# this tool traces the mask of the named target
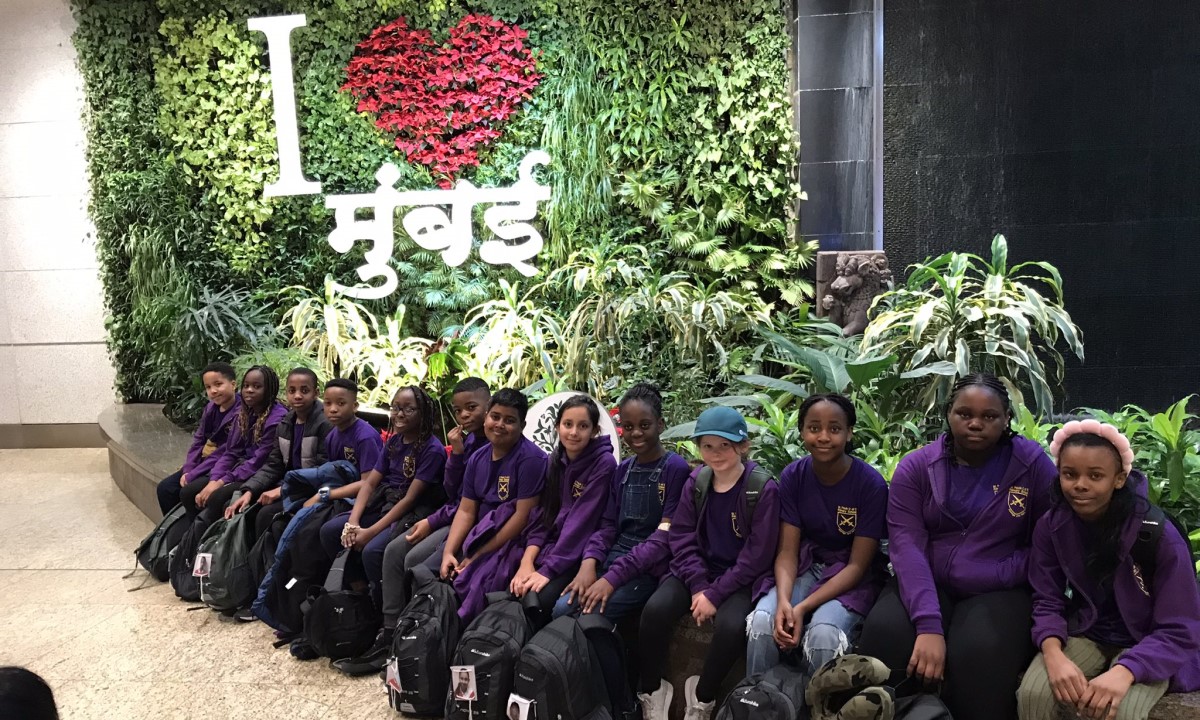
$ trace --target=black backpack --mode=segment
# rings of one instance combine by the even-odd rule
[[[276,514],[262,535],[257,538],[252,547],[249,554],[249,562],[250,570],[256,589],[261,585],[266,576],[268,571],[275,562],[275,556],[279,540],[294,514],[286,512]]]
[[[456,648],[451,666],[474,666],[477,696],[472,702],[455,700],[452,686],[447,692],[445,704],[445,717],[449,720],[498,720],[504,717],[513,683],[513,671],[522,649],[532,635],[532,628],[522,603],[505,592],[489,593],[490,604],[465,630]]]
[[[369,594],[345,589],[344,584],[345,567],[350,556],[350,550],[344,548],[333,561],[323,587],[310,588],[307,601],[304,606],[304,631],[305,639],[319,655],[333,659],[340,659],[358,656],[371,647],[381,625],[382,619]]]
[[[953,720],[951,713],[941,700],[936,695],[928,694],[914,695],[895,699],[894,720]]]
[[[177,546],[171,551],[169,563],[170,582],[177,596],[186,601],[192,602],[199,601],[201,595],[200,578],[193,576],[193,566],[203,534],[207,528],[197,517],[188,524]]]
[[[344,510],[345,504],[340,502],[327,502],[316,506],[302,518],[282,556],[278,560],[267,591],[261,596],[265,614],[273,620],[272,624],[281,634],[280,646],[302,633],[304,626],[303,607],[311,587],[323,585],[332,564],[320,540],[320,529],[322,525]]]
[[[607,720],[612,717],[603,678],[586,636],[577,619],[570,616],[562,616],[552,621],[532,638],[521,651],[516,665],[512,693],[529,700],[534,717],[561,720]]]
[[[1180,522],[1157,506],[1151,505],[1143,519],[1141,528],[1130,552],[1131,558],[1139,567],[1143,583],[1148,592],[1153,592],[1157,563],[1158,547],[1167,523],[1173,524],[1190,550],[1190,543],[1187,531]]]
[[[606,697],[606,703],[614,718],[633,718],[641,720],[642,710],[631,685],[625,646],[615,625],[598,612],[578,615],[579,624],[587,640],[597,667],[597,673],[602,679],[602,689]]]
[[[768,484],[775,481],[769,470],[757,464],[748,477],[743,491],[746,499],[747,509],[746,526],[752,527],[755,508],[763,490]],[[703,466],[697,475],[694,487],[694,505],[697,517],[702,515],[715,474],[709,466]]]
[[[809,717],[810,713],[805,700],[807,677],[798,669],[780,663],[764,673],[745,679],[732,690],[721,705],[716,715],[716,720],[795,720]]]
[[[135,551],[136,564],[145,568],[152,577],[160,582],[168,581],[170,574],[169,569],[170,553],[178,544],[189,524],[182,504],[178,504],[168,512],[149,534],[143,539]],[[133,572],[124,577],[131,577]]]
[[[458,597],[450,583],[441,581],[430,568],[420,565],[410,571],[409,586],[413,588],[413,595],[398,620],[393,637],[391,669],[400,684],[400,691],[389,685],[389,703],[392,709],[407,715],[426,716],[441,716],[445,709],[450,683],[448,668],[459,640],[460,622],[457,612],[459,605]]]
[[[254,510],[236,514],[229,520],[219,519],[211,525],[201,541],[198,552],[212,554],[210,572],[202,587],[201,599],[208,607],[218,611],[234,610],[249,605],[258,589],[252,575],[249,561],[254,525]]]

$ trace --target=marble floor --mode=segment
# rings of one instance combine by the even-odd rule
[[[153,525],[111,482],[104,449],[0,450],[0,665],[23,665],[42,675],[53,687],[63,720],[143,720],[167,718],[239,718],[304,720],[395,719],[378,678],[350,679],[331,670],[325,661],[299,662],[271,646],[271,631],[261,623],[243,625],[224,621],[208,610],[190,612],[165,583],[130,593],[145,574],[123,581],[132,564],[132,550]]]

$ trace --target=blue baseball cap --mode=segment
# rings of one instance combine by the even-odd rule
[[[746,421],[740,413],[733,408],[725,406],[716,406],[703,411],[697,420],[692,435],[692,439],[707,435],[714,435],[738,443],[748,439],[748,429]]]

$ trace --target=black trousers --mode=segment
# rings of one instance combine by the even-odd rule
[[[534,621],[537,630],[551,622],[553,609],[562,593],[575,577],[581,564],[576,563],[556,577],[550,579],[546,586],[540,591],[535,594],[539,611],[535,617],[531,615],[530,619]]]
[[[225,508],[232,499],[233,494],[241,488],[243,483],[225,483],[208,498],[204,508],[197,508],[196,503],[196,497],[213,481],[205,475],[188,483],[185,487],[181,488],[180,499],[189,518],[198,518],[203,525],[208,526],[223,516]]]
[[[189,493],[187,505],[194,509],[194,498],[208,481],[208,475],[203,475],[190,481],[186,487],[180,487],[180,480],[183,472],[179,470],[160,481],[157,487],[157,496],[161,511],[164,515],[174,507],[183,501],[184,493]],[[190,513],[193,517],[195,512]]]
[[[938,589],[946,647],[945,674],[941,697],[954,717],[975,720],[1011,720],[1017,715],[1016,696],[1019,675],[1027,668],[1035,653],[1031,638],[1031,593],[1023,589],[993,592],[956,600]],[[893,578],[883,591],[864,623],[858,649],[860,653],[880,659],[893,670],[893,682],[898,685],[903,681],[916,639],[916,632],[900,597],[897,581]]]
[[[671,639],[680,618],[689,613],[692,596],[683,582],[673,576],[668,576],[643,607],[639,628],[640,692],[651,693],[657,690],[664,675]],[[714,621],[713,636],[699,679],[696,691],[697,699],[702,702],[714,701],[724,678],[746,649],[746,619],[752,609],[750,589],[744,588],[726,599],[718,608]]]
[[[283,500],[279,500],[260,507],[255,519],[255,538],[259,538],[266,532],[274,518],[283,511]]]

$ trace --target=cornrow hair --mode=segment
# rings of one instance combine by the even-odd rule
[[[236,370],[230,363],[224,362],[212,362],[204,367],[200,374],[201,378],[205,375],[211,372],[217,372],[226,378],[231,381],[236,381]]]
[[[311,379],[315,389],[319,389],[320,381],[315,371],[307,367],[300,366],[294,368],[288,372],[287,377],[289,380],[291,376],[300,375],[307,376]]]
[[[258,371],[263,377],[263,404],[261,408],[249,408],[244,403],[238,416],[239,430],[244,435],[248,430],[248,417],[253,411],[258,413],[252,436],[252,442],[257,444],[261,437],[269,411],[278,398],[280,384],[278,376],[271,367],[260,365],[251,366],[243,375],[241,385],[245,385],[246,379],[251,372]]]
[[[856,410],[852,402],[843,395],[836,393],[827,393],[809,395],[800,406],[798,413],[798,427],[802,429],[809,410],[820,402],[828,402],[837,406],[844,412],[847,420],[848,427],[853,428],[857,421]]]
[[[329,380],[326,384],[325,389],[334,388],[339,388],[344,389],[352,393],[357,399],[357,393],[359,392],[359,388],[357,384],[350,380],[345,378],[336,378]]]
[[[490,394],[490,388],[486,381],[477,377],[468,377],[459,381],[453,388],[452,394],[456,394],[462,392],[473,392],[482,391]]]
[[[562,501],[560,484],[562,472],[561,464],[565,451],[560,438],[549,458],[545,483],[539,503],[542,510],[543,525],[548,529],[553,529]],[[596,402],[588,395],[581,393],[571,396],[560,405],[556,413],[555,422],[556,431],[567,410],[580,407],[585,408],[594,429],[598,427],[600,419],[600,411]]]
[[[639,382],[628,389],[618,402],[618,408],[622,407],[627,403],[633,401],[639,401],[647,405],[652,411],[656,418],[663,419],[663,400],[660,390],[656,385],[646,382]]]
[[[420,418],[417,441],[413,444],[419,448],[437,431],[437,407],[432,397],[422,387],[415,385],[410,385],[399,388],[393,397],[397,396],[406,391],[412,392]],[[389,452],[393,453],[392,457],[396,460],[396,447],[403,442],[402,437],[399,442],[393,444],[389,439]],[[389,420],[389,431],[395,433],[394,423]],[[393,433],[393,437],[400,437]]]
[[[1007,387],[997,376],[989,373],[973,373],[963,376],[953,386],[946,405],[944,414],[948,416],[958,395],[964,390],[970,387],[983,387],[990,390],[1000,398],[1004,410],[1008,417],[1009,422],[1006,426],[1005,437],[1012,438],[1017,434],[1012,428],[1011,424],[1014,414],[1010,397]]]

